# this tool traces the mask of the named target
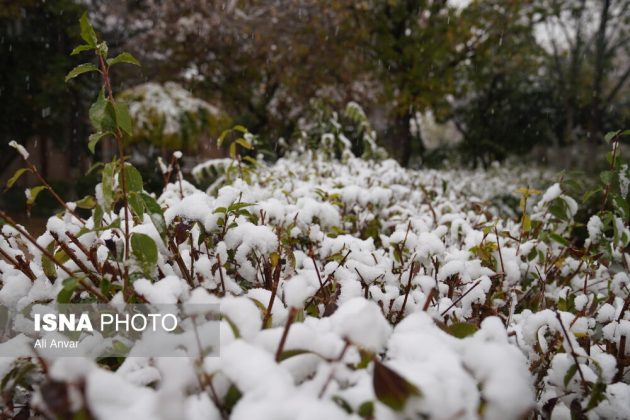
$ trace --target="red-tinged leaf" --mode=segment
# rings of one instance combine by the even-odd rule
[[[373,385],[376,397],[384,404],[396,411],[402,410],[410,397],[417,396],[421,396],[420,390],[414,385],[409,382],[396,372],[379,361],[375,358],[374,365]]]

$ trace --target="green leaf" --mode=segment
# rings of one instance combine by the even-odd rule
[[[128,198],[129,204],[132,210],[132,211],[139,220],[142,221],[144,212],[144,203],[140,195],[136,192],[130,192]]]
[[[348,402],[345,399],[338,395],[335,395],[330,398],[334,402],[342,409],[348,414],[350,414],[353,412],[352,408]]]
[[[162,210],[160,206],[154,198],[149,195],[145,193],[141,193],[141,197],[154,225],[159,233],[164,239],[167,233],[166,225]]]
[[[222,315],[221,318],[222,319],[226,321],[230,327],[235,338],[241,338],[239,329],[235,323],[228,317],[226,315]]]
[[[397,373],[376,359],[374,359],[374,364],[373,385],[375,394],[379,401],[396,411],[401,411],[404,407],[408,399],[413,396],[421,396],[420,390]]]
[[[576,373],[578,369],[578,365],[577,364],[573,364],[567,371],[567,373],[565,374],[563,382],[565,387],[567,387],[569,383]]]
[[[28,190],[29,192],[27,196],[27,204],[28,206],[32,206],[36,200],[37,196],[44,190],[48,188],[47,187],[42,185],[40,186],[33,187]]]
[[[372,401],[366,401],[359,406],[357,412],[358,415],[363,418],[373,418],[374,416],[374,402]]]
[[[239,389],[235,385],[231,385],[226,394],[224,398],[224,407],[228,414],[230,413],[241,398],[242,394]]]
[[[135,65],[140,66],[140,64],[138,60],[129,53],[128,52],[124,52],[113,58],[107,60],[107,65],[111,66],[118,63],[127,63]]]
[[[59,303],[66,304],[70,302],[75,291],[79,284],[78,280],[75,278],[68,278],[63,281],[63,287],[60,291],[57,296],[57,302]]]
[[[304,354],[313,354],[311,351],[302,349],[294,349],[292,350],[287,350],[282,352],[280,356],[278,361],[280,362],[284,360],[288,359],[292,357]]]
[[[549,231],[548,233],[550,238],[556,242],[564,246],[569,246],[569,241],[560,235],[552,231]]]
[[[114,188],[114,176],[116,172],[117,168],[116,162],[110,162],[104,166],[102,173],[102,189],[105,207],[105,210],[109,211],[111,209],[115,199]]]
[[[44,273],[48,278],[53,280],[56,279],[57,275],[55,264],[52,260],[45,255],[42,255],[41,260],[42,266]],[[47,250],[50,254],[54,254],[55,246],[54,241],[50,241],[52,242],[47,246]]]
[[[114,106],[116,120],[117,124],[123,131],[129,135],[133,134],[132,133],[132,122],[127,103],[123,102],[117,102]]]
[[[157,246],[153,239],[147,235],[140,233],[133,233],[131,237],[131,246],[133,254],[142,267],[143,272],[147,275],[151,275],[150,274],[157,263],[158,255],[158,251]]]
[[[229,211],[235,211],[248,207],[255,205],[253,203],[241,202],[235,202],[237,203],[232,203],[228,208]]]
[[[92,47],[96,47],[97,41],[97,37],[95,32],[92,26],[89,21],[87,12],[84,12],[79,21],[80,23],[80,33],[81,37],[88,45]]]
[[[32,171],[28,168],[19,168],[13,175],[6,183],[6,186],[5,191],[12,187],[19,178],[26,172]]]
[[[69,80],[74,78],[82,74],[95,71],[99,71],[99,70],[94,64],[90,63],[86,63],[78,65],[74,68],[67,74],[65,78],[65,82],[68,82]]]
[[[77,55],[82,52],[85,51],[93,50],[94,48],[93,46],[87,45],[79,45],[73,49],[70,55]]]
[[[610,171],[604,171],[600,172],[600,178],[601,182],[605,185],[609,185],[611,182],[613,178],[613,173]]]
[[[102,138],[111,133],[107,132],[98,132],[90,135],[88,140],[88,148],[92,154],[94,154],[96,145]]]
[[[569,217],[567,214],[568,208],[566,202],[561,198],[557,198],[552,200],[548,208],[550,213],[556,218],[563,221],[568,221]]]
[[[139,171],[134,167],[130,164],[126,164],[125,167],[126,184],[128,192],[136,192],[140,193],[143,189],[143,182],[142,177]]]
[[[455,323],[447,327],[447,332],[451,335],[461,339],[472,335],[479,329],[476,325],[468,323],[462,323]]]
[[[104,214],[102,207],[100,205],[96,205],[93,212],[93,219],[95,228],[100,228],[102,225],[102,221]]]
[[[606,384],[601,382],[597,382],[593,387],[591,393],[591,397],[586,408],[586,411],[589,411],[599,405],[599,403],[606,399]]]
[[[621,130],[616,130],[618,131],[610,132],[606,133],[604,139],[608,144],[614,139],[619,136],[622,132]]]
[[[99,132],[115,131],[116,127],[116,119],[114,110],[110,103],[105,96],[104,89],[101,89],[96,101],[92,105],[89,110],[89,118],[94,128]]]

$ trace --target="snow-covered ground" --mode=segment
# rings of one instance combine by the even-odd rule
[[[517,419],[535,412],[561,419],[583,411],[588,418],[628,418],[630,414],[630,387],[619,364],[630,350],[620,345],[630,331],[628,308],[627,226],[618,226],[619,240],[611,241],[611,253],[621,264],[607,266],[594,262],[581,262],[579,252],[570,253],[564,239],[578,206],[546,172],[499,167],[485,171],[408,171],[390,160],[376,162],[350,157],[342,162],[320,153],[301,150],[270,165],[261,164],[246,181],[237,177],[205,193],[186,181],[170,183],[158,199],[168,229],[185,231],[186,238],[178,243],[179,261],[148,214],[130,230],[151,236],[158,246],[158,260],[152,277],[134,282],[135,292],[151,303],[174,302],[218,303],[220,308],[220,358],[128,358],[116,368],[80,358],[50,360],[48,378],[70,385],[69,399],[74,410],[85,407],[97,418],[281,419],[404,418],[454,419],[458,418]],[[68,275],[59,268],[53,286],[43,273],[40,250],[25,245],[35,258],[31,264],[35,281],[2,260],[1,304],[22,309],[33,302],[55,299]],[[104,241],[124,242],[112,229],[81,234],[82,224],[66,213],[64,220],[53,217],[39,243],[47,246],[53,232],[80,256],[81,252],[64,234],[71,231],[104,262],[112,250]],[[543,188],[544,194],[529,196],[527,227],[516,216],[522,187]],[[0,247],[14,256],[23,251],[8,242],[20,240],[20,234],[5,224]],[[35,383],[31,405],[49,413],[48,399]],[[589,221],[590,244],[603,240],[599,222]],[[0,377],[22,361],[0,358]],[[554,235],[532,234],[538,228]],[[90,258],[82,256],[83,263],[92,268]],[[78,268],[70,260],[65,265],[71,270]],[[111,301],[123,301],[119,291]]]

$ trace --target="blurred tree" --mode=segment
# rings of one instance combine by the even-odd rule
[[[450,96],[455,93],[460,65],[473,55],[476,39],[469,29],[468,22],[449,2],[442,0],[372,0],[359,3],[356,7],[363,25],[368,27],[363,31],[368,34],[367,42],[362,45],[369,53],[367,64],[376,72],[376,78],[383,84],[384,94],[381,101],[392,106],[391,116],[393,120],[391,127],[387,134],[390,142],[389,147],[395,157],[403,164],[407,164],[412,153],[412,137],[410,121],[416,113],[431,109],[439,119],[451,111]],[[415,144],[417,151],[422,152],[422,142],[418,140]]]
[[[460,129],[465,134],[461,148],[467,160],[474,164],[481,163],[485,166],[495,160],[502,160],[512,153],[517,154],[527,153],[534,145],[550,141],[552,127],[549,120],[553,112],[553,106],[547,86],[539,76],[544,67],[545,51],[536,41],[533,29],[540,17],[533,5],[537,2],[530,0],[518,0],[507,2],[500,0],[473,1],[466,11],[465,19],[469,20],[471,31],[481,35],[476,41],[475,53],[465,67],[460,81],[455,118]]]
[[[128,2],[117,0],[100,5],[95,11],[100,28],[115,39],[125,39],[126,47],[143,61],[147,78],[161,82],[180,81],[197,96],[217,105],[251,130],[268,138],[289,137],[297,126],[297,121],[308,110],[310,98],[319,97],[336,104],[344,104],[352,98],[361,100],[367,95],[362,91],[353,54],[349,54],[355,35],[350,31],[341,30],[345,25],[341,6],[338,2],[321,0],[303,0],[292,2],[275,0],[266,2],[246,0],[223,3],[203,0],[171,2],[143,1]]]
[[[585,130],[591,139],[599,140],[606,131],[616,129],[630,118],[630,104],[628,98],[630,75],[630,0],[547,0],[540,2],[539,11],[545,16],[542,43],[547,46],[550,52],[549,69],[550,82],[554,87],[563,111],[561,115],[562,123],[558,130],[558,135],[564,144],[570,144],[574,142],[578,133]],[[615,117],[613,121],[609,121],[611,116]]]
[[[49,0],[44,2],[36,0],[4,1],[0,2],[0,151],[0,171],[4,170],[16,156],[7,146],[8,141],[15,139],[24,143],[34,138],[53,140],[59,147],[67,147],[72,150],[73,168],[86,147],[76,147],[83,140],[83,119],[85,106],[81,103],[80,84],[64,84],[64,76],[73,66],[74,60],[69,57],[69,53],[78,34],[78,19],[83,8],[71,0]]]

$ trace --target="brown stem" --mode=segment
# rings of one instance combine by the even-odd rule
[[[582,385],[585,392],[588,391],[588,385],[586,381],[580,365],[572,343],[570,339],[567,331],[561,319],[560,313],[556,311],[556,317],[561,327],[562,331],[565,336],[568,343],[571,351],[571,355],[577,368],[578,373],[579,373]]]
[[[226,291],[225,284],[223,274],[221,260],[219,255],[217,255],[217,258],[219,275],[221,283],[223,294],[225,297]]]
[[[21,263],[16,259],[15,259],[10,255],[0,248],[0,255],[13,265],[17,269],[25,274],[33,282],[36,278],[36,277],[28,265],[23,261]]]
[[[124,147],[122,137],[122,132],[118,126],[114,133],[117,144],[119,157],[120,175],[122,184],[123,196],[123,203],[125,219],[125,230],[124,228],[125,244],[124,257],[125,261],[129,259],[130,245],[129,216],[128,193],[125,169],[125,162]],[[105,87],[107,91],[109,100],[114,107],[115,101],[111,86],[111,81],[109,75],[109,68],[102,55],[98,55],[102,72],[103,80]],[[127,264],[124,264],[123,294],[127,299],[130,294],[130,284]]]
[[[365,280],[357,268],[355,266],[355,270],[359,277],[363,288],[364,288],[364,296],[367,300],[369,296],[369,287]]]
[[[409,277],[407,287],[406,285],[405,295],[401,309],[397,317],[396,323],[398,323],[402,320],[410,291],[411,289],[411,284],[414,272],[415,262],[416,261],[412,261],[410,269]]]
[[[351,252],[351,250],[348,250],[348,251],[341,261],[338,264],[334,271],[328,275],[326,279],[323,283],[318,289],[313,296],[309,299],[305,305],[305,307],[309,306],[312,302],[324,288],[328,283],[328,282],[334,278],[334,275],[337,269],[343,265]]]
[[[320,399],[324,396],[325,391],[332,380],[334,376],[334,368],[333,368],[330,373],[327,379],[323,385],[318,396],[319,400]],[[346,340],[345,344],[342,350],[339,355],[333,362],[338,362],[342,360],[346,352],[350,345],[350,342]]]
[[[90,261],[96,270],[101,274],[103,273],[102,266],[99,266],[98,261],[95,254],[88,251],[85,247],[79,240],[77,237],[70,232],[66,232],[66,235],[70,240]]]
[[[480,280],[479,279],[476,283],[463,294],[452,303],[448,308],[443,311],[440,315],[443,316],[460,301],[476,287],[480,284]]]
[[[297,308],[291,307],[289,311],[288,318],[280,340],[279,345],[276,352],[275,357],[276,362],[280,362],[290,327],[294,320],[297,312]]]
[[[52,236],[59,246],[66,254],[79,268],[82,272],[86,274],[95,285],[101,282],[84,263],[78,258],[74,252],[68,245],[58,238],[57,234],[51,232],[51,236]]]
[[[323,284],[319,270],[315,259],[314,256],[311,256],[311,259],[313,263],[318,279],[320,287],[323,287]]]
[[[169,248],[173,255],[175,259],[176,263],[182,274],[184,276],[191,287],[194,287],[194,283],[193,279],[190,275],[190,273],[185,264],[179,252],[177,247],[171,238],[168,243]]]
[[[263,328],[264,328],[271,316],[272,310],[277,292],[279,281],[281,266],[279,262],[275,268],[273,274],[273,283],[272,287],[270,300],[263,321]]]
[[[34,164],[27,158],[24,159],[28,166],[31,171],[46,188],[50,192],[54,198],[62,207],[76,218],[81,224],[85,225],[85,221],[76,213],[71,209],[69,207],[66,202],[62,199],[39,172]]]
[[[430,304],[433,299],[433,298],[436,293],[436,289],[434,288],[432,288],[429,293],[429,294],[426,299],[422,309],[425,313],[427,311]]]
[[[499,255],[501,266],[502,273],[501,275],[504,280],[505,277],[505,271],[504,264],[502,256],[501,246],[500,244],[498,231],[496,225],[494,227],[495,236],[496,236],[497,247]]]

